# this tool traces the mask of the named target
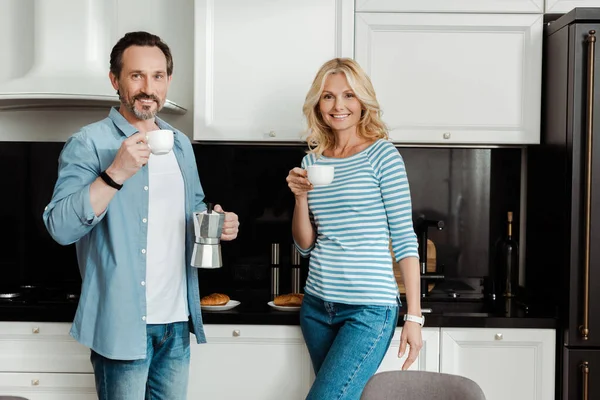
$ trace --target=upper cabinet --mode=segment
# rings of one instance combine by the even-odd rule
[[[545,12],[547,13],[560,14],[568,12],[577,7],[600,7],[600,0],[545,0]]]
[[[543,18],[543,14],[439,13],[359,12],[356,16],[355,58],[370,76],[383,112],[383,118],[389,128],[392,140],[399,144],[479,145],[532,144],[539,143]],[[357,1],[358,8],[379,3],[395,10],[421,1]],[[535,1],[458,1],[451,4],[496,4],[532,6],[541,2]],[[429,5],[443,6],[443,1],[428,1]]]
[[[478,12],[501,13],[543,13],[543,0],[440,0],[356,0],[356,11],[359,12]]]
[[[302,107],[306,94],[319,67],[326,61],[335,57],[353,57],[354,0],[218,0],[195,0],[194,140],[287,142],[300,141],[305,129]]]

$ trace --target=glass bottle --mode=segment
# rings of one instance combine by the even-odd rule
[[[502,278],[501,284],[503,295],[506,297],[515,297],[518,286],[519,254],[518,244],[513,237],[513,212],[507,212],[507,219],[506,236],[499,242],[500,271]]]

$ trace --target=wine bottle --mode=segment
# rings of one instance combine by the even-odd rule
[[[516,296],[516,291],[518,287],[519,253],[518,245],[513,236],[513,212],[508,211],[507,216],[506,236],[499,242],[500,248],[499,261],[500,270],[502,278],[502,292],[505,297],[512,297]]]

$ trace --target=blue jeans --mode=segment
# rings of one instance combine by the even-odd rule
[[[369,379],[377,370],[389,346],[397,324],[399,310],[398,306],[380,306],[352,305],[327,302],[305,293],[300,313],[300,322],[303,334],[312,362],[316,378],[306,399],[311,400],[359,400],[364,387]]]
[[[188,321],[165,324],[147,325],[147,355],[145,359],[135,360],[116,360],[105,358],[92,350],[91,359],[94,371],[96,388],[99,400],[185,400],[187,395],[190,354],[190,337]]]

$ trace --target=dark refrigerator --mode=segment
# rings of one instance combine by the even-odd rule
[[[541,145],[528,147],[526,270],[526,287],[536,301],[557,307],[559,319],[557,343],[556,399],[581,400],[600,399],[600,60],[598,56],[600,31],[600,8],[579,8],[545,25],[544,40],[544,64],[542,124]]]

